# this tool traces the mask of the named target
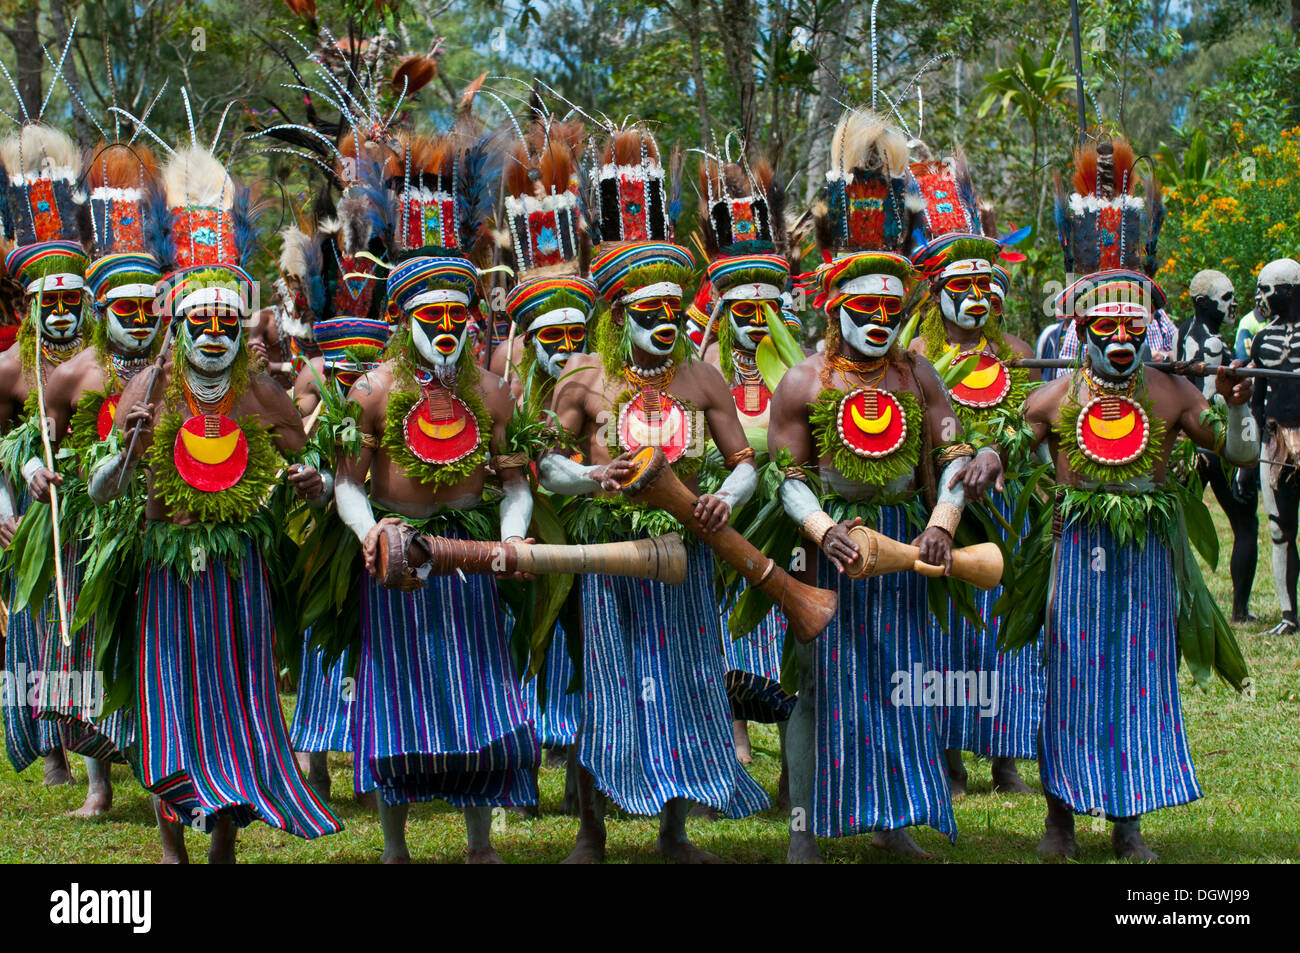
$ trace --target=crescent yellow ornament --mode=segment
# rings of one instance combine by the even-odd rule
[[[1135,429],[1137,416],[1133,411],[1116,421],[1108,421],[1095,417],[1090,416],[1088,420],[1089,427],[1098,437],[1109,440],[1119,440],[1128,436]]]
[[[237,428],[224,436],[212,438],[200,436],[182,428],[180,434],[187,452],[198,462],[211,465],[223,463],[234,453],[241,432]]]
[[[436,440],[445,440],[457,436],[465,429],[470,418],[466,415],[448,423],[442,423],[438,424],[427,421],[424,417],[417,414],[416,421],[420,429],[426,436]]]
[[[893,404],[887,404],[882,415],[874,420],[869,420],[862,416],[855,404],[850,404],[850,411],[854,424],[864,432],[870,434],[880,434],[888,428],[892,420]]]
[[[993,363],[981,370],[972,371],[963,379],[962,384],[973,390],[981,390],[991,387],[997,380],[1002,367],[997,363]]]

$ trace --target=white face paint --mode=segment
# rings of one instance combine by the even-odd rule
[[[1258,277],[1255,304],[1256,317],[1263,322],[1276,317],[1284,316],[1284,312],[1296,285],[1300,285],[1300,263],[1288,258],[1273,261],[1264,266]]]
[[[238,353],[242,332],[242,315],[231,309],[218,305],[202,305],[187,311],[175,320],[183,321],[190,343],[186,351],[186,362],[205,377],[217,377],[230,369]]]
[[[963,329],[970,330],[982,327],[986,322],[992,309],[991,286],[992,263],[984,259],[968,259],[956,262],[944,269],[939,278],[940,288],[939,292],[941,311],[944,317]]]
[[[413,343],[423,362],[440,377],[447,377],[454,371],[468,341],[470,326],[467,295],[449,290],[436,290],[422,293],[414,298],[408,305]]]
[[[74,341],[80,333],[84,316],[83,303],[88,292],[84,289],[84,281],[80,276],[67,274],[53,274],[29,283],[27,291],[35,297],[37,303],[39,324],[42,338],[52,343],[63,344]]]
[[[841,338],[854,351],[872,358],[882,357],[890,350],[903,327],[901,304],[905,289],[903,282],[895,276],[877,274],[860,276],[843,283],[838,289],[840,296],[837,308]]]
[[[156,314],[152,314],[153,299],[127,297],[110,300],[105,307],[105,324],[107,336],[112,347],[119,353],[130,356],[147,353],[156,339],[160,327]]]
[[[580,309],[565,307],[542,313],[529,324],[528,331],[538,364],[550,377],[557,378],[562,374],[564,366],[573,354],[585,351],[586,315]]]
[[[670,356],[675,348],[677,337],[681,332],[682,308],[680,294],[664,293],[658,296],[641,298],[625,303],[624,308],[624,318],[633,345],[653,358],[662,360]]]

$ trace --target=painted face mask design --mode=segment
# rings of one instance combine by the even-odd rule
[[[182,319],[191,346],[187,349],[186,361],[204,375],[215,376],[230,368],[237,355],[242,332],[241,314],[238,310],[222,305],[203,305],[187,312]]]
[[[961,262],[965,268],[944,278],[939,288],[940,307],[944,318],[965,329],[975,329],[984,326],[992,309],[992,284],[986,261]]]
[[[666,358],[673,352],[678,335],[681,331],[682,307],[680,296],[666,295],[632,302],[625,305],[625,316],[632,342],[635,346],[657,358]]]
[[[767,319],[769,313],[776,315],[780,314],[778,301],[759,299],[740,299],[726,302],[727,318],[730,322],[736,349],[753,353],[768,332]]]
[[[1088,310],[1085,330],[1088,359],[1094,370],[1107,377],[1122,378],[1134,374],[1149,356],[1147,341],[1147,329],[1150,318],[1148,309],[1143,304],[1127,301],[1112,301],[1096,305]]]
[[[458,299],[419,304],[411,313],[412,342],[425,364],[439,376],[446,376],[454,370],[466,345],[470,326],[468,305]]]
[[[571,355],[585,351],[586,345],[585,316],[580,309],[565,307],[541,314],[529,325],[529,333],[539,366],[552,378],[557,378],[562,374],[565,365]]]
[[[853,350],[872,358],[880,357],[889,352],[902,328],[902,295],[891,291],[882,282],[882,290],[878,293],[863,293],[847,295],[839,300],[837,305],[842,338]]]
[[[1291,259],[1279,259],[1265,265],[1258,276],[1255,303],[1256,317],[1263,322],[1278,318],[1286,318],[1289,314],[1296,286],[1300,283],[1300,264]]]
[[[156,339],[159,328],[159,314],[154,297],[123,296],[108,300],[103,309],[107,335],[111,343],[121,352],[129,355],[147,353]]]
[[[46,340],[53,343],[66,343],[74,340],[81,331],[83,290],[79,288],[74,289],[54,287],[50,287],[37,292],[39,299],[39,319],[41,335]]]

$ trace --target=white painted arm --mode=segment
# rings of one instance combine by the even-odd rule
[[[600,484],[591,474],[600,467],[580,464],[560,453],[552,453],[543,457],[538,466],[538,474],[541,484],[551,492],[567,496],[580,496],[600,490]]]
[[[725,500],[733,511],[751,498],[756,488],[757,482],[756,470],[750,462],[744,461],[738,465],[727,477],[714,495]]]
[[[533,497],[528,481],[522,478],[503,482],[504,495],[499,506],[501,529],[501,537],[503,541],[526,538],[533,510]]]
[[[1248,404],[1235,405],[1229,404],[1227,411],[1227,422],[1223,455],[1228,462],[1238,466],[1250,466],[1257,462],[1259,457],[1260,440],[1259,429]]]
[[[339,516],[343,521],[363,543],[368,533],[376,524],[371,505],[363,487],[347,478],[338,482],[335,491],[335,498]]]

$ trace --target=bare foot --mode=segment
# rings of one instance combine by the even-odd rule
[[[655,850],[664,859],[674,863],[687,864],[718,864],[723,862],[720,857],[697,847],[689,841],[668,840],[661,836],[657,839]]]
[[[1140,863],[1158,863],[1159,859],[1157,854],[1146,844],[1139,830],[1124,831],[1118,823],[1112,830],[1112,845],[1117,859]]]
[[[556,769],[565,767],[568,757],[568,747],[562,747],[560,748],[547,748],[545,755],[545,767],[549,769]]]
[[[111,784],[101,782],[97,783],[92,782],[88,789],[87,796],[81,807],[68,813],[68,817],[85,818],[95,817],[105,813],[111,808],[113,797]]]
[[[733,720],[733,741],[738,761],[745,765],[752,763],[752,748],[748,730],[748,723],[743,720]]]
[[[467,851],[466,864],[505,864],[492,846],[483,849]]]
[[[806,832],[791,834],[786,863],[790,864],[825,864],[825,858],[820,850],[815,837]]]
[[[580,836],[573,850],[561,863],[566,864],[592,864],[603,863],[605,859],[605,844],[604,840],[587,839]]]
[[[1053,823],[1049,820],[1045,827],[1045,832],[1037,847],[1037,852],[1040,857],[1046,860],[1074,860],[1077,854],[1073,825],[1067,827],[1062,825]]]
[[[357,805],[367,810],[377,812],[379,808],[377,792],[373,791],[367,792],[354,792],[354,800]]]
[[[873,833],[871,843],[874,848],[904,856],[919,859],[933,859],[933,854],[922,849],[903,828],[886,831],[877,831]]]
[[[992,784],[994,792],[1010,794],[1021,794],[1032,793],[1032,790],[1019,776],[1014,758],[1007,758],[999,757],[993,759],[992,768]]]
[[[381,863],[387,865],[410,864],[411,860],[409,850],[404,846],[399,849],[385,849],[381,856]]]
[[[44,785],[48,787],[73,784],[74,780],[64,750],[60,747],[44,755]]]
[[[331,789],[331,779],[327,771],[323,773],[314,772],[308,775],[307,780],[307,784],[322,802],[328,803],[330,799]]]

